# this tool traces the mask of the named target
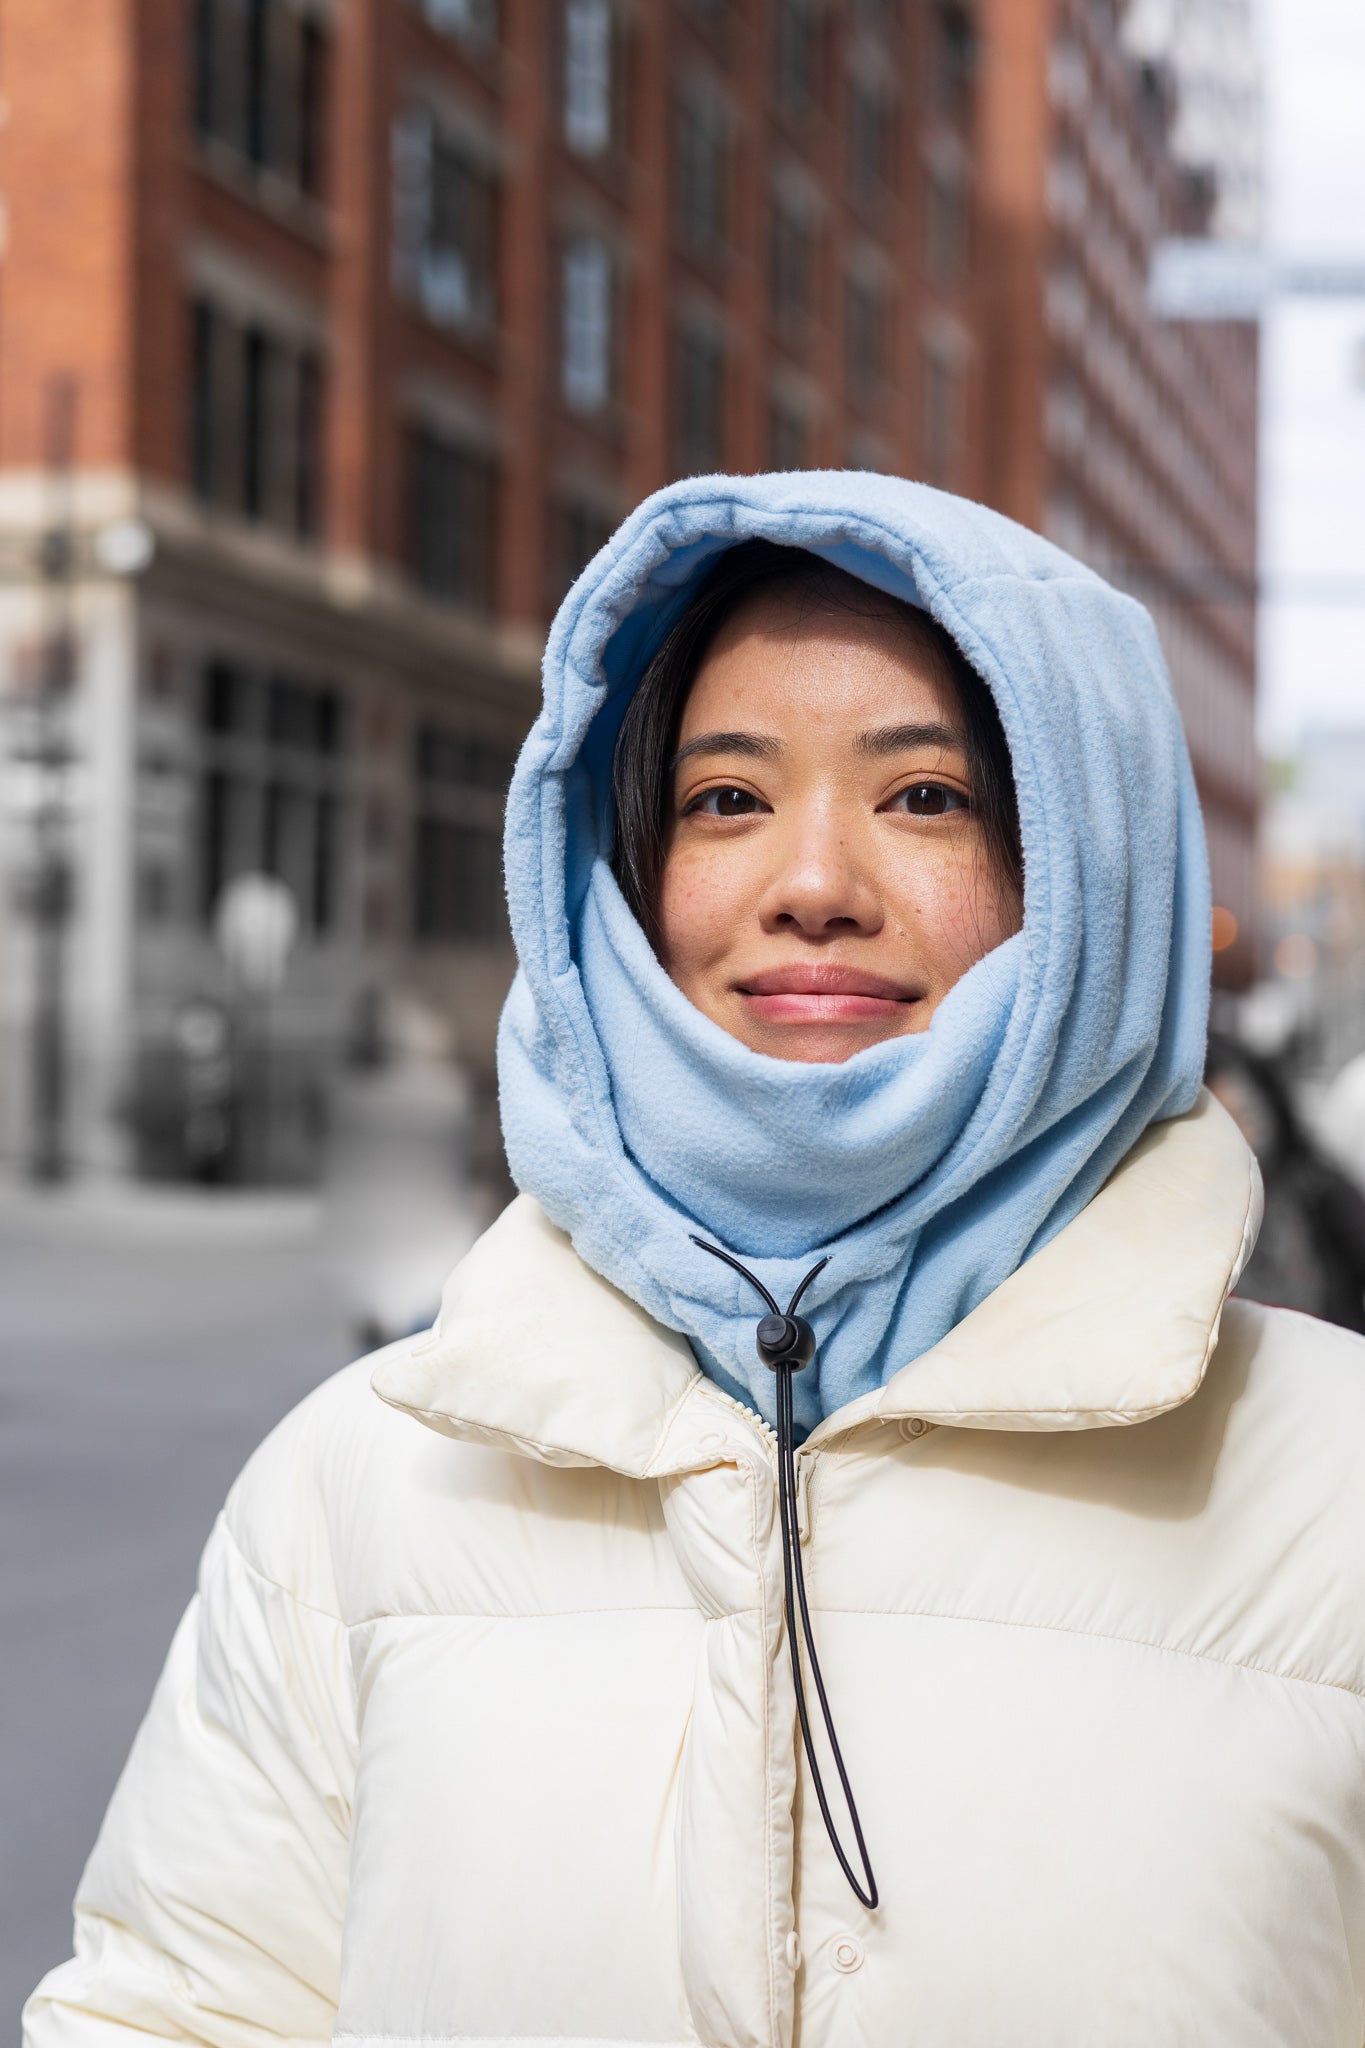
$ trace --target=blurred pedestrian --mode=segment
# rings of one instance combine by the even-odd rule
[[[1258,1175],[1235,1121],[1203,1090],[1211,913],[1201,823],[1177,714],[1146,613],[1048,544],[980,508],[893,478],[825,473],[683,481],[641,506],[567,597],[546,651],[545,701],[508,799],[508,886],[521,967],[501,1026],[501,1107],[518,1197],[454,1272],[435,1328],[339,1375],[275,1431],[238,1482],[77,1900],[77,1953],[30,2001],[30,2048],[134,2041],[599,2044],[1134,2048],[1181,2043],[1358,2048],[1365,2000],[1365,1487],[1365,1346],[1344,1331],[1228,1298],[1255,1232]]]
[[[469,1089],[455,1061],[450,1029],[442,1015],[412,996],[369,989],[362,993],[348,1056],[333,1090],[323,1194],[323,1239],[327,1263],[361,1351],[429,1326],[435,1315],[444,1277],[476,1236],[482,1219],[468,1182]]]
[[[1264,1185],[1264,1215],[1254,1251],[1237,1286],[1243,1298],[1299,1311],[1365,1333],[1365,1199],[1351,1181],[1321,1154],[1296,1111],[1285,1075],[1275,1061],[1215,1035],[1211,1040],[1206,1071],[1207,1085],[1236,1120],[1261,1169]]]
[[[1323,1093],[1315,1125],[1325,1148],[1359,1190],[1365,1193],[1365,1054],[1360,1054],[1346,1062]]]

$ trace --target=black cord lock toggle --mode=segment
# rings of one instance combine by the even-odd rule
[[[792,1389],[792,1376],[813,1361],[817,1343],[810,1323],[795,1312],[807,1288],[829,1261],[822,1258],[801,1281],[784,1313],[766,1286],[733,1255],[693,1234],[691,1242],[741,1275],[765,1301],[768,1312],[757,1323],[756,1342],[759,1359],[776,1374],[777,1457],[786,1621],[796,1703],[802,1739],[824,1825],[837,1860],[857,1899],[870,1911],[877,1909],[879,1896],[849,1778],[838,1740],[814,1642],[797,1522],[797,1480]],[[798,1642],[803,1641],[830,1751],[850,1821],[861,1872],[855,1871],[836,1824],[816,1752]]]
[[[756,1347],[760,1360],[774,1372],[782,1368],[800,1370],[810,1363],[815,1354],[815,1337],[811,1326],[802,1316],[769,1314],[759,1321],[756,1332]]]

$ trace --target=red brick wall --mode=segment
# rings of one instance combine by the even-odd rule
[[[338,30],[332,69],[331,149],[327,185],[332,201],[335,266],[332,280],[327,435],[328,538],[349,553],[397,553],[401,516],[390,393],[395,318],[389,285],[387,187],[393,56],[383,18],[398,11],[391,0],[352,0],[335,15]]]
[[[128,464],[134,444],[130,335],[133,300],[133,187],[131,164],[135,45],[132,0],[8,0],[0,24],[0,85],[5,111],[0,133],[0,190],[5,206],[5,246],[0,268],[0,465],[31,467],[44,459],[44,388],[52,373],[69,372],[79,380],[77,459],[84,465]]]
[[[1048,357],[1042,305],[1048,240],[1043,200],[1051,136],[1045,61],[1055,14],[1055,0],[983,0],[979,10],[981,45],[977,155],[980,199],[980,302],[984,338],[982,412],[982,490],[989,504],[1035,529],[1043,523],[1046,471],[1041,429]]]
[[[724,318],[729,338],[726,464],[743,470],[768,459],[768,378],[783,354],[768,309],[768,195],[774,162],[787,152],[823,186],[827,209],[817,247],[817,312],[806,347],[790,364],[820,392],[811,459],[840,464],[855,432],[877,434],[893,467],[923,473],[920,337],[926,311],[952,313],[979,357],[975,287],[929,288],[924,266],[923,137],[928,9],[904,0],[891,67],[900,88],[894,192],[862,217],[849,192],[846,69],[853,10],[827,12],[819,105],[792,132],[773,109],[773,8],[756,0],[732,9],[724,43],[709,41],[685,0],[627,9],[627,135],[622,158],[606,165],[575,161],[560,139],[554,0],[503,0],[501,48],[484,56],[427,27],[414,0],[349,0],[334,9],[327,212],[313,227],[253,198],[251,184],[196,148],[189,117],[190,0],[7,0],[0,54],[9,123],[0,133],[0,187],[10,204],[9,249],[0,276],[0,464],[39,460],[42,379],[68,364],[82,377],[82,461],[136,463],[147,475],[184,486],[187,476],[189,251],[196,236],[228,248],[317,310],[328,331],[325,537],[345,552],[400,560],[404,541],[403,383],[416,372],[444,380],[494,423],[501,454],[497,611],[510,621],[540,622],[556,585],[555,477],[567,469],[595,476],[627,506],[670,476],[674,318],[685,293],[702,295]],[[388,187],[392,119],[411,76],[427,76],[503,133],[498,335],[482,344],[441,331],[393,295]],[[576,205],[611,223],[624,251],[622,386],[618,403],[598,422],[571,417],[558,394],[559,228]],[[714,272],[695,268],[676,248],[670,162],[676,81],[690,64],[718,79],[735,113],[728,259]],[[883,250],[893,282],[892,371],[885,405],[860,417],[847,401],[844,354],[843,264],[859,237]],[[977,372],[973,368],[959,486],[984,487]]]

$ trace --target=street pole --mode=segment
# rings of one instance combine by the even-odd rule
[[[46,391],[45,456],[52,516],[41,545],[40,570],[47,596],[45,633],[38,693],[35,761],[38,788],[34,817],[34,862],[31,905],[34,949],[34,984],[31,1051],[32,1123],[29,1169],[33,1181],[52,1185],[67,1176],[65,984],[66,938],[71,906],[71,871],[66,841],[68,810],[66,774],[70,758],[66,721],[74,667],[74,538],[73,471],[77,401],[76,379],[65,373],[49,378]]]

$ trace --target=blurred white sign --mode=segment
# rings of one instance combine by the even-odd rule
[[[216,908],[214,923],[216,943],[235,978],[253,994],[268,994],[281,987],[298,931],[298,912],[293,895],[283,882],[263,874],[247,874],[236,879],[223,890]]]
[[[1272,300],[1283,297],[1323,298],[1365,296],[1365,255],[1358,259],[1293,257],[1249,245],[1201,239],[1169,239],[1158,244],[1153,253],[1148,284],[1148,305],[1159,318],[1200,320],[1257,320]]]

